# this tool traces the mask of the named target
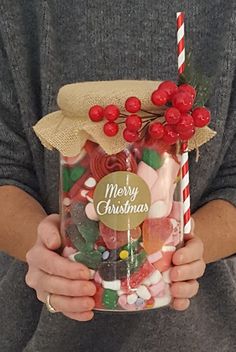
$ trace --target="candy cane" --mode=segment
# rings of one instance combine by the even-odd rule
[[[181,185],[181,189],[183,200],[184,225],[184,234],[187,234],[191,232],[191,221],[190,202],[190,198],[189,175],[189,167],[188,160],[187,143],[183,143],[182,148],[182,155],[181,168],[182,174]],[[177,12],[177,40],[178,62],[178,73],[179,75],[183,73],[185,68],[185,42],[184,19],[184,12]]]

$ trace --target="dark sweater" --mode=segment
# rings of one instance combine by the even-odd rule
[[[70,0],[66,1],[26,0],[13,1],[1,0],[0,5],[0,180],[0,185],[16,185],[38,199],[49,213],[58,211],[58,154],[43,149],[33,132],[32,127],[40,117],[56,109],[56,93],[63,84],[79,81],[122,79],[176,79],[177,66],[176,53],[175,12],[181,10],[186,12],[187,48],[191,48],[195,60],[201,68],[211,79],[213,88],[209,104],[213,117],[210,127],[217,131],[217,136],[200,150],[200,161],[196,164],[194,152],[190,154],[192,211],[194,211],[207,202],[216,199],[224,199],[236,205],[236,17],[236,1],[211,0],[184,1],[177,7],[178,2],[153,0],[141,1],[130,0],[110,1]],[[201,281],[201,289],[188,311],[179,313],[166,308],[156,311],[137,314],[97,314],[92,322],[80,323],[67,319],[62,314],[50,315],[44,308],[41,314],[41,303],[37,302],[34,291],[26,287],[24,280],[26,265],[0,252],[0,332],[0,350],[4,352],[23,351],[23,346],[27,346],[24,351],[44,351],[129,352],[184,351],[233,352],[236,347],[236,284],[235,280],[236,266],[234,257],[208,266],[205,277]]]

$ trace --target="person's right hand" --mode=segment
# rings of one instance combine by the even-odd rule
[[[58,214],[54,214],[47,217],[39,224],[37,241],[33,247],[27,253],[26,258],[29,268],[26,277],[26,281],[27,285],[36,291],[38,299],[44,303],[48,294],[51,293],[50,302],[55,310],[74,320],[84,321],[91,320],[94,315],[92,311],[94,307],[95,303],[92,297],[96,291],[95,285],[89,280],[90,276],[90,272],[87,267],[79,263],[74,263],[54,252],[57,249],[61,247],[61,240],[59,227],[60,223]]]

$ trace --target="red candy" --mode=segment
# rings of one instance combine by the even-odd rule
[[[152,219],[146,219],[143,223],[142,229],[143,233],[143,243],[145,251],[149,254],[152,254],[160,250],[167,239],[168,239],[172,232],[173,228],[173,226],[170,219],[166,218],[154,218]]]
[[[101,222],[100,221],[99,227],[100,233],[106,245],[109,249],[116,249],[123,246],[127,244],[129,239],[129,232],[127,231],[117,231],[109,228]],[[140,227],[138,227],[129,231],[132,238],[133,239],[137,239],[140,237],[141,233]]]
[[[123,288],[126,289],[133,288],[137,287],[140,283],[152,273],[156,270],[155,269],[153,265],[147,261],[138,269],[138,271],[130,275],[131,276],[122,281],[121,286],[123,290]]]
[[[127,171],[136,173],[137,171],[137,164],[132,154],[124,151],[114,155],[108,155],[100,151],[96,151],[91,155],[90,164],[91,171],[94,178],[98,181],[105,176],[111,173],[111,172],[120,171]]]

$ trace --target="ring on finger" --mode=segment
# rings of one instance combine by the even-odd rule
[[[51,299],[52,294],[48,293],[46,297],[46,301],[45,304],[48,311],[53,314],[56,313],[57,313],[57,312],[53,306],[52,306],[50,301]]]

